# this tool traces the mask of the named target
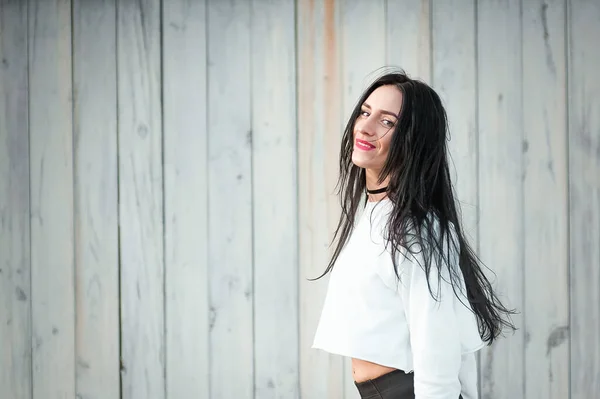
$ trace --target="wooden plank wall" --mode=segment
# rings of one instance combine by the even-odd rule
[[[523,217],[522,221],[523,243],[522,258],[523,266],[522,310],[524,357],[523,368],[525,375],[523,397],[569,398],[569,392],[569,324],[568,251],[568,226],[567,109],[566,104],[567,92],[566,33],[565,29],[566,5],[563,0],[523,2],[522,13],[522,41],[521,74],[522,82],[521,105],[523,120],[522,152],[523,178],[522,198]],[[542,290],[539,283],[540,276],[544,276]]]
[[[298,258],[297,139],[295,46],[286,44],[295,42],[295,4],[293,0],[280,0],[275,2],[253,1],[251,9],[251,106],[252,194],[253,287],[251,293],[253,297],[254,361],[254,398],[299,398],[299,353]]]
[[[209,375],[210,397],[220,398],[233,397],[251,397],[253,393],[254,362],[253,293],[252,147],[251,68],[251,3],[240,0],[229,2],[210,0],[207,7],[208,63],[207,79],[208,141],[208,235],[209,299],[211,323],[209,339],[210,371]]]
[[[206,2],[170,1],[163,4],[162,26],[163,30],[162,68],[163,86],[163,136],[165,281],[166,398],[190,397],[209,398],[209,385],[206,379],[209,372],[209,351],[208,260],[208,181],[207,89]]]
[[[497,281],[502,292],[508,299],[507,305],[517,308],[520,313],[513,319],[520,329],[508,339],[500,341],[492,348],[482,351],[480,368],[481,397],[519,397],[524,394],[526,376],[524,372],[524,336],[528,327],[525,323],[523,295],[524,279],[524,248],[523,175],[523,136],[522,81],[521,16],[518,2],[481,1],[477,3],[477,61],[478,103],[478,236],[479,252],[482,259],[498,276]]]
[[[452,171],[467,233],[507,304],[520,312],[513,318],[519,330],[479,353],[481,398],[579,399],[600,397],[600,81],[600,2],[593,0],[500,1],[490,0],[396,0],[166,1],[2,0],[0,8],[0,397],[14,399],[327,398],[358,398],[348,360],[310,349],[328,279],[312,282],[325,268],[340,207],[334,193],[337,174],[339,142],[345,121],[363,88],[386,66],[399,67],[433,85],[444,99],[450,120]]]
[[[116,39],[117,63],[118,145],[119,233],[120,251],[121,381],[122,396],[126,398],[145,398],[160,399],[165,398],[165,327],[164,302],[165,276],[164,257],[163,148],[161,70],[162,51],[161,42],[161,5],[159,0],[150,0],[142,2],[122,1],[117,2]]]
[[[597,76],[598,66],[600,62],[600,47],[597,42],[600,35],[600,1],[570,0],[567,7],[568,19],[567,45],[568,95],[568,187],[569,234],[569,281],[570,303],[569,334],[561,334],[558,339],[570,339],[571,399],[598,397],[600,392],[600,341],[598,333],[600,320],[600,255],[599,247],[600,237],[600,81]]]
[[[0,1],[0,304],[0,388],[4,396],[19,398],[30,398],[33,385],[32,373],[31,308],[31,258],[30,193],[29,137],[28,42],[27,5],[22,2],[8,4]]]
[[[55,1],[31,0],[28,9],[28,26],[29,138],[30,231],[31,281],[31,334],[32,356],[31,360],[33,397],[74,397],[76,390],[75,365],[75,269],[74,254],[75,250],[74,167],[72,57],[71,3],[64,0]]]
[[[298,122],[297,126],[298,226],[298,242],[299,316],[300,398],[321,397],[344,397],[344,359],[309,349],[320,314],[319,308],[326,292],[326,280],[308,281],[319,276],[324,270],[322,266],[327,264],[328,247],[339,213],[334,191],[338,161],[335,155],[338,150],[342,121],[341,93],[343,82],[341,78],[341,37],[340,4],[332,2],[296,2],[296,17],[297,33],[296,52],[298,101],[297,108]]]
[[[120,397],[120,369],[114,366],[120,361],[119,279],[119,254],[118,141],[117,76],[117,55],[115,50],[116,30],[116,1],[107,1],[101,6],[97,3],[77,0],[73,2],[73,136],[75,227],[75,291],[76,321],[76,394],[84,398],[95,397],[99,391],[107,397]]]

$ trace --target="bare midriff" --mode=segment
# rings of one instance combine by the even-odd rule
[[[352,358],[352,369],[354,381],[358,383],[377,378],[392,371],[396,370],[396,369],[374,363],[368,361]]]

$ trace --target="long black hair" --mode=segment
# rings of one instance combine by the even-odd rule
[[[450,253],[458,254],[459,264],[466,287],[466,296],[476,316],[482,340],[490,345],[505,327],[514,329],[509,316],[515,312],[503,306],[480,267],[481,263],[465,238],[459,220],[459,215],[449,172],[447,149],[448,122],[446,112],[439,96],[430,86],[418,80],[411,79],[402,71],[383,74],[366,89],[357,103],[347,123],[342,140],[339,164],[340,172],[337,189],[341,205],[341,214],[332,243],[336,245],[329,263],[321,278],[331,270],[352,233],[356,215],[366,191],[366,171],[352,163],[355,122],[360,114],[362,105],[372,92],[379,87],[389,85],[397,87],[402,93],[402,104],[398,122],[395,127],[386,161],[379,175],[379,185],[389,177],[387,195],[393,206],[386,227],[386,241],[389,246],[396,275],[399,279],[397,256],[403,249],[410,253],[420,252],[428,283],[432,264],[441,282],[444,266],[448,269],[452,286],[455,292],[460,283],[458,273],[455,269]],[[435,297],[430,285],[429,292]]]

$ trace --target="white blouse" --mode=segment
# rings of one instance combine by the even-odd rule
[[[424,271],[415,259],[418,255],[406,255],[414,260],[402,256],[397,260],[400,282],[395,275],[390,252],[386,247],[383,239],[385,224],[392,206],[390,200],[386,199],[378,202],[368,202],[348,242],[339,257],[330,275],[326,297],[312,347],[336,354],[368,361],[409,372],[414,372],[415,399],[457,399],[461,393],[464,399],[477,399],[477,367],[474,353],[484,346],[479,334],[475,316],[471,310],[465,294],[464,281],[458,267],[457,254],[452,254],[461,282],[461,302],[455,295],[449,281],[449,271],[443,267],[441,284],[438,291],[438,273],[433,264],[429,278],[432,291],[436,294],[437,301],[431,296]]]

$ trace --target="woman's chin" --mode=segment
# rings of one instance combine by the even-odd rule
[[[354,150],[352,156],[352,163],[358,167],[363,168],[368,168],[371,163],[372,163],[370,157],[366,157],[365,154],[362,154],[361,151]]]

